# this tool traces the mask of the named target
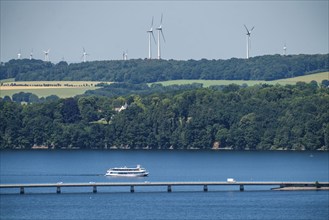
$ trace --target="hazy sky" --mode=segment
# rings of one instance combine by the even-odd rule
[[[288,54],[323,54],[329,52],[328,37],[328,0],[295,1],[136,1],[16,1],[7,1],[1,0],[1,26],[0,53],[2,62],[17,58],[17,54],[20,50],[23,58],[28,58],[32,49],[35,59],[44,59],[43,50],[50,49],[49,57],[52,62],[57,63],[63,59],[69,62],[81,62],[83,46],[89,54],[88,60],[111,60],[122,59],[123,50],[128,50],[128,58],[146,58],[148,54],[148,36],[146,32],[150,27],[152,18],[154,15],[154,30],[160,23],[161,13],[163,13],[163,32],[165,36],[166,42],[161,44],[163,59],[187,60],[192,59],[228,59],[233,57],[242,58],[246,57],[246,33],[244,24],[250,28],[255,26],[251,36],[251,47],[250,56],[256,56],[268,54],[282,54],[284,44],[286,44]],[[156,47],[153,42],[152,54],[156,58]]]

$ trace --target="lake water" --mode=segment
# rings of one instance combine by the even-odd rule
[[[329,181],[329,152],[240,152],[206,151],[0,151],[0,184],[10,183],[105,182],[147,181],[151,182],[162,181],[225,181],[228,177],[241,181]],[[259,187],[245,186],[245,192],[240,192],[238,187],[208,186],[208,192],[203,192],[203,187],[178,187],[172,187],[173,193],[167,193],[165,187],[135,187],[135,193],[130,193],[130,187],[99,187],[96,194],[91,193],[92,188],[62,188],[62,194],[56,194],[54,188],[38,189],[25,189],[25,195],[18,194],[18,189],[2,189],[0,196],[0,219],[328,219],[329,213],[329,191],[295,191],[287,192],[270,191],[268,187]],[[150,172],[149,176],[144,178],[116,178],[103,176],[109,167],[124,166],[135,166],[139,163]]]

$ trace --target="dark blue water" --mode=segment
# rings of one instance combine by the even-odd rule
[[[32,183],[81,182],[168,181],[224,181],[228,178],[234,178],[239,181],[329,181],[329,154],[325,152],[250,152],[180,151],[14,151],[0,151],[1,183]],[[135,193],[130,193],[128,187],[112,188],[98,188],[98,194],[91,193],[92,189],[88,188],[68,189],[63,188],[61,194],[56,194],[54,189],[26,189],[26,194],[20,196],[17,189],[1,190],[0,201],[0,219],[328,219],[329,213],[329,196],[328,191],[313,191],[275,192],[263,187],[245,187],[245,191],[240,193],[237,187],[222,187],[208,186],[209,192],[203,192],[201,187],[173,187],[173,193],[167,193],[165,187],[143,188],[135,187]],[[147,178],[115,178],[105,177],[104,174],[108,168],[118,166],[134,166],[139,163],[151,173]]]

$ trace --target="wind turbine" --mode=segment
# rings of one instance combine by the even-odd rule
[[[89,56],[89,54],[87,54],[84,47],[83,48],[83,54],[81,58],[83,58],[83,62],[86,62],[87,56]]]
[[[30,60],[34,59],[33,58],[33,48],[30,53]]]
[[[49,48],[47,51],[43,51],[45,55],[44,61],[47,62],[49,62],[49,55],[48,57],[50,50]]]
[[[249,58],[250,50],[250,46],[251,42],[250,41],[250,37],[251,33],[254,28],[253,26],[250,30],[245,26],[247,25],[244,25],[245,28],[247,32],[246,34],[247,36],[247,60]]]
[[[149,46],[149,50],[148,57],[150,59],[152,58],[151,45],[151,40],[152,36],[155,43],[156,45],[156,43],[153,31],[153,23],[154,17],[152,17],[152,21],[151,25],[150,30],[147,31],[147,32],[149,36],[149,43],[148,41]]]
[[[17,58],[20,59],[21,59],[21,51],[20,49],[17,55]]]
[[[127,51],[123,51],[123,60],[128,60],[128,49]]]
[[[158,52],[158,58],[160,61],[161,57],[161,53],[160,40],[160,31],[162,36],[162,37],[165,43],[165,38],[162,30],[162,26],[163,14],[161,14],[161,17],[160,26],[155,29],[158,31],[158,40],[157,38],[158,42],[157,40]]]
[[[287,48],[285,43],[283,49],[284,50],[284,54],[282,55],[286,56],[286,52]]]

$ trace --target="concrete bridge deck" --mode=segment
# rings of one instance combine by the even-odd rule
[[[242,181],[236,182],[181,182],[149,182],[147,181],[143,182],[100,182],[78,183],[61,183],[63,182],[55,183],[43,183],[21,184],[0,184],[0,189],[7,188],[15,188],[20,189],[20,193],[23,194],[25,193],[24,188],[56,188],[56,193],[61,193],[61,188],[66,187],[91,187],[94,194],[97,192],[97,187],[130,187],[130,192],[134,192],[136,187],[145,187],[166,186],[168,192],[172,192],[172,187],[181,186],[203,186],[203,191],[208,191],[208,186],[239,186],[240,191],[244,191],[244,186],[276,186],[276,189],[284,188],[295,187],[295,190],[312,189],[317,190],[323,189],[328,190],[329,186],[329,182],[264,182],[262,181],[256,182],[255,181],[247,182]]]

